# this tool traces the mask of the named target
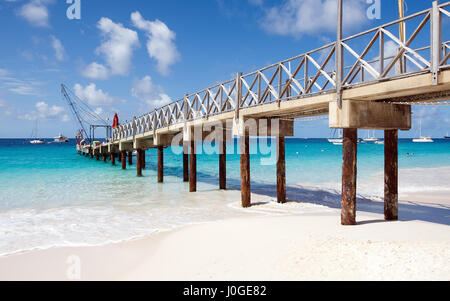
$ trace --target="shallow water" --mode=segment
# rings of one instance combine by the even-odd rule
[[[237,206],[229,206],[239,200],[240,162],[236,142],[234,148],[230,143],[227,159],[228,184],[232,191],[218,191],[218,155],[198,155],[198,193],[188,193],[188,184],[182,182],[182,156],[178,154],[180,149],[165,149],[165,184],[158,184],[156,174],[156,150],[147,152],[147,167],[142,178],[137,178],[134,166],[123,172],[118,165],[113,166],[77,155],[73,144],[30,145],[26,140],[0,140],[0,255],[38,248],[48,248],[53,246],[96,245],[141,237],[156,231],[169,230],[183,225],[257,213],[242,210]],[[286,168],[288,185],[305,185],[338,189],[341,176],[341,147],[332,145],[323,139],[286,139]],[[415,144],[402,139],[399,144],[399,159],[401,191],[413,191],[425,185],[428,191],[448,189],[448,168],[439,176],[436,171],[429,175],[426,184],[416,177],[408,176],[408,170],[412,169],[417,173],[427,175],[427,168],[450,166],[450,142],[442,140],[432,144]],[[358,176],[360,193],[379,196],[382,192],[384,147],[380,145],[362,144],[358,146]],[[272,191],[276,179],[275,156],[261,154],[274,149],[275,145],[258,148],[254,139],[251,144],[252,155],[251,160],[251,179],[254,187],[262,187],[261,191]],[[407,158],[406,153],[415,154]]]

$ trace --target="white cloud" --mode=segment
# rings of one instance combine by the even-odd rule
[[[93,82],[85,87],[79,84],[75,84],[74,88],[74,92],[76,96],[82,100],[87,102],[90,106],[110,105],[116,101],[116,99],[112,97],[101,89],[97,89],[96,85]]]
[[[131,92],[132,96],[138,99],[146,104],[149,109],[157,108],[165,105],[171,102],[170,98],[164,91],[162,87],[153,83],[150,76],[146,76],[140,80],[136,80],[133,85]]]
[[[131,60],[134,49],[139,46],[139,41],[137,33],[134,31],[124,27],[119,23],[115,23],[111,20],[107,18],[102,18],[97,25],[105,39],[105,40],[96,51],[99,54],[103,54],[113,76],[114,75],[128,75],[131,64]]]
[[[266,15],[261,22],[262,27],[270,33],[281,35],[290,35],[295,37],[299,37],[304,34],[331,33],[336,32],[337,14],[337,0],[287,0],[282,4],[266,9]],[[356,28],[368,21],[366,14],[366,0],[346,0],[344,3],[344,17],[343,22],[344,30],[351,28]]]
[[[389,57],[396,56],[398,52],[399,46],[393,41],[386,41],[384,45],[384,55],[385,57]]]
[[[8,73],[9,72],[5,69],[0,68],[0,77],[3,77],[7,75]]]
[[[21,95],[34,96],[43,96],[43,94],[39,91],[38,87],[44,83],[31,79],[20,79],[13,77],[4,76],[0,76],[0,84],[1,82],[0,88],[3,88],[15,94]]]
[[[60,40],[58,39],[54,36],[50,36],[52,44],[52,48],[54,49],[55,53],[55,57],[56,57],[58,61],[63,61],[65,58],[65,50]]]
[[[109,72],[108,68],[103,65],[96,62],[92,63],[82,70],[82,75],[87,78],[94,79],[103,80],[108,78],[109,76]]]
[[[148,38],[147,45],[147,49],[149,56],[157,61],[157,68],[160,73],[164,75],[168,75],[170,66],[179,61],[180,55],[174,42],[176,34],[168,28],[166,24],[159,20],[151,21],[146,21],[138,11],[131,14],[131,19],[135,27],[146,32]]]
[[[46,5],[54,1],[50,0],[32,0],[21,7],[18,12],[18,15],[28,21],[31,25],[39,27],[49,27],[49,13],[48,9]]]
[[[4,114],[4,115],[8,116],[12,114],[12,109],[5,101],[0,99],[0,112],[1,110]]]
[[[262,6],[264,1],[265,0],[248,0],[249,3],[256,6]]]
[[[36,110],[29,113],[25,115],[21,116],[22,119],[34,121],[35,120],[40,120],[44,121],[49,120],[59,120],[63,122],[69,121],[70,119],[64,108],[59,106],[51,106],[44,102],[38,102],[35,106]]]
[[[102,115],[104,112],[103,108],[99,107],[95,109],[94,112],[94,113],[98,115]]]

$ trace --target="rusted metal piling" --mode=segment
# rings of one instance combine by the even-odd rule
[[[183,145],[183,181],[185,182],[189,182],[189,147],[188,143],[184,142]]]
[[[102,161],[106,163],[107,161],[107,155],[106,154],[102,154]]]
[[[122,170],[126,170],[127,152],[125,151],[121,151],[121,164]]]
[[[385,166],[384,189],[384,214],[386,220],[398,220],[398,130],[385,130]]]
[[[240,153],[241,153],[240,157],[241,163],[241,195],[242,207],[247,208],[251,206],[251,198],[250,175],[250,155],[249,134],[246,129],[244,136],[240,137]]]
[[[131,166],[133,165],[133,152],[131,151],[129,152],[128,153],[128,165]]]
[[[189,177],[190,188],[190,192],[196,192],[197,190],[197,161],[196,146],[196,142],[194,141],[190,141],[190,152],[189,156],[190,160]]]
[[[220,146],[219,149],[219,187],[222,191],[226,189],[226,157],[227,147],[226,130],[224,130],[223,133],[222,141],[219,141]]]
[[[142,169],[145,169],[146,167],[146,151],[143,149],[141,149],[142,154],[141,159],[141,163]]]
[[[286,183],[285,160],[285,137],[279,136],[277,138],[276,136],[277,152],[277,199],[278,203],[285,203],[286,201]]]
[[[357,129],[343,129],[343,156],[342,179],[342,192],[341,225],[356,225],[356,198],[357,164]]]
[[[143,155],[143,150],[141,149],[137,149],[137,156],[136,163],[137,175],[138,177],[142,177],[142,173]]]
[[[113,165],[115,165],[115,161],[116,155],[115,153],[111,153],[110,155],[111,165],[115,166]]]
[[[96,161],[100,161],[100,154],[98,153],[96,153],[95,157],[96,155]]]
[[[164,150],[163,146],[158,146],[157,151],[158,149],[157,167],[158,183],[163,183],[164,181],[164,167],[163,169],[164,163]]]

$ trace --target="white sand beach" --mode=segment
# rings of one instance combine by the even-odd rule
[[[330,200],[329,204],[313,204],[309,202],[290,202],[283,206],[253,194],[253,200],[260,200],[249,212],[248,216],[184,227],[173,231],[157,233],[143,239],[96,247],[74,247],[56,248],[0,257],[0,280],[309,280],[450,280],[450,218],[449,213],[450,203],[448,191],[407,195],[409,200],[400,203],[400,222],[383,222],[383,202],[358,199],[358,226],[344,227],[340,225],[340,212],[337,206],[338,196],[324,196],[325,191],[309,192],[320,193],[323,199]],[[80,279],[72,279],[71,272],[74,258],[79,260]],[[292,199],[296,190],[291,187],[288,197]],[[231,207],[241,210],[238,203],[231,203]],[[229,191],[234,194],[238,197],[239,191]]]

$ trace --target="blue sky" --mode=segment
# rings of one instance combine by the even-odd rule
[[[81,20],[69,20],[65,14],[69,4],[64,0],[0,0],[0,22],[2,45],[0,49],[0,138],[29,137],[37,118],[41,137],[53,137],[61,132],[72,138],[77,128],[60,93],[60,84],[64,83],[86,101],[103,116],[112,116],[116,110],[122,119],[129,119],[165,102],[179,99],[186,93],[191,93],[220,81],[230,79],[237,71],[248,72],[319,47],[335,39],[334,17],[330,11],[335,0],[210,0],[188,1],[176,0],[154,1],[133,0],[129,1],[81,0]],[[397,13],[396,0],[382,0],[380,20],[369,20],[366,16],[367,0],[343,0],[347,8],[345,18],[345,36],[394,20]],[[449,108],[441,107],[415,107],[415,116],[428,115],[423,121],[424,134],[440,137],[447,133],[450,126]],[[330,135],[326,119],[312,122],[297,122],[296,137],[326,137]],[[408,13],[431,7],[432,0],[408,0]],[[414,128],[411,132],[401,133],[401,137],[411,137],[418,134]]]

